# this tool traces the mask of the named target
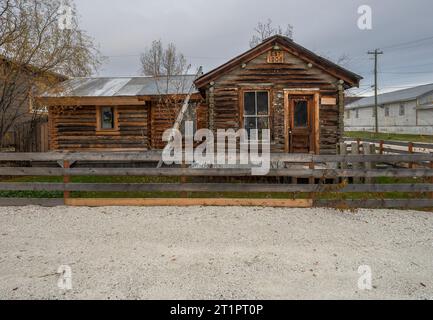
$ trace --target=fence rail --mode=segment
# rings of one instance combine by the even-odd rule
[[[162,156],[162,152],[124,152],[115,153],[69,152],[27,153],[0,153],[0,162],[14,161],[15,162],[60,162],[64,161],[75,162],[79,161],[102,162],[159,162]],[[414,162],[433,161],[433,154],[427,153],[421,154],[393,155],[372,154],[368,155],[355,155],[351,154],[343,155],[325,155],[303,154],[270,154],[270,160],[274,162],[279,161],[289,163],[308,163],[313,162],[317,163],[338,162],[366,162],[370,161],[375,162]]]
[[[364,143],[372,143],[376,145],[377,151],[381,154],[410,154],[429,153],[433,153],[433,143],[427,143],[405,142],[401,141],[372,139],[364,138],[363,139],[357,138],[345,138],[344,141],[347,142],[357,142],[360,146]]]
[[[369,207],[433,208],[433,154],[403,154],[399,155],[373,154],[314,155],[310,154],[271,154],[272,162],[284,163],[284,167],[270,170],[264,181],[251,182],[252,173],[251,168],[214,168],[202,169],[177,167],[159,168],[135,168],[136,162],[157,163],[161,158],[161,152],[136,153],[0,153],[0,176],[7,176],[0,181],[0,191],[63,192],[63,199],[0,198],[0,206],[21,205],[36,205],[55,206],[64,204],[78,206],[129,205],[249,205],[287,207],[329,206],[342,208]],[[153,193],[176,192],[186,196],[174,199],[151,198],[147,199],[88,199],[71,197],[71,192],[122,192],[127,197],[129,192],[146,192]],[[178,183],[95,183],[70,182],[76,176],[157,177],[181,177]],[[200,198],[193,195],[189,198],[187,193],[204,193],[216,195],[223,193],[244,194],[248,193],[279,194],[287,193],[287,198],[254,199],[246,198]],[[9,177],[27,177],[63,177],[63,183],[23,182],[17,182]],[[381,167],[379,163],[407,163],[409,168]],[[109,167],[80,167],[83,162],[97,163],[104,162]],[[227,178],[235,179],[231,183],[223,182],[214,182],[210,177]],[[265,180],[272,177],[290,178],[290,184],[286,179],[273,181]],[[382,183],[376,178],[392,178],[392,182]],[[335,199],[335,195],[344,195],[355,199]],[[423,164],[423,168],[413,167],[414,163]],[[48,162],[54,167],[42,167]],[[120,161],[124,166],[119,167]]]

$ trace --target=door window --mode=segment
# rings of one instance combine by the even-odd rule
[[[299,100],[294,102],[294,127],[299,128],[304,128],[308,127],[308,102],[304,100]]]

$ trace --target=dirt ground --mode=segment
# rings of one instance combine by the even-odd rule
[[[433,299],[433,213],[391,210],[360,210],[356,212],[344,212],[328,209],[219,208],[214,207],[168,208],[113,207],[109,208],[77,208],[67,207],[47,208],[31,207],[0,208],[0,299],[374,299]],[[367,264],[372,270],[372,290],[359,290],[358,285],[358,267]],[[66,291],[58,287],[58,267],[68,265],[72,271],[72,290]]]

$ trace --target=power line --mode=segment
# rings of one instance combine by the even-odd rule
[[[384,69],[384,71],[389,72],[396,72],[400,70],[400,69],[411,68],[415,68],[427,66],[433,66],[433,63],[427,63],[425,64],[409,65],[405,65],[396,67],[392,67],[392,65],[390,69]]]
[[[397,75],[414,74],[433,74],[433,71],[429,71],[421,72],[423,71],[417,72],[418,71],[409,72],[411,71],[405,72],[388,72],[384,71],[386,72],[380,72],[380,74],[393,74]]]
[[[406,42],[396,44],[384,47],[381,48],[383,49],[390,49],[397,48],[403,46],[404,46],[421,42],[433,39],[433,36],[428,37],[424,38],[423,38]]]
[[[373,89],[371,86],[370,88],[359,90],[361,91],[350,93],[351,96],[360,96],[366,93],[371,91]]]

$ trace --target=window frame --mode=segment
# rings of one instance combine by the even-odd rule
[[[96,106],[96,118],[97,120],[96,133],[102,135],[116,135],[120,134],[119,123],[118,106]],[[114,124],[113,128],[102,128],[102,109],[105,108],[112,108],[113,110]]]
[[[404,116],[406,115],[405,104],[400,104],[399,107],[399,116]]]
[[[272,138],[272,90],[269,88],[246,88],[240,90],[239,96],[240,104],[239,102],[240,108],[240,129],[245,129],[245,123],[246,118],[268,118],[268,127],[271,133],[271,140]],[[268,115],[257,115],[257,92],[266,92],[268,95]],[[255,114],[253,115],[245,115],[245,93],[255,93],[256,97]],[[257,129],[258,122],[256,127]]]

